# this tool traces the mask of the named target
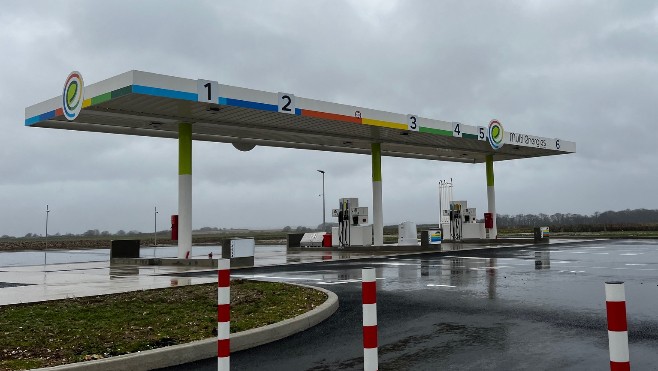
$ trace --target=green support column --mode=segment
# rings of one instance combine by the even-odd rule
[[[179,123],[179,187],[178,210],[179,215],[178,256],[179,259],[186,259],[191,257],[192,235],[192,124],[188,123]]]
[[[381,143],[372,143],[371,146],[372,168],[373,192],[373,244],[376,246],[383,246],[383,219],[382,196],[382,185],[381,162]]]
[[[486,167],[487,189],[488,208],[488,212],[492,214],[493,220],[493,227],[490,231],[490,238],[497,238],[497,224],[495,196],[494,178],[493,155],[486,155]]]

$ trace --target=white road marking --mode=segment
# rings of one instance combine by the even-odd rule
[[[337,281],[329,282],[323,281],[317,282],[317,284],[322,285],[333,285],[344,284],[349,283],[360,282],[360,280],[352,280],[348,281]]]
[[[232,275],[232,277],[239,278],[254,278],[252,279],[259,278],[269,279],[284,280],[305,280],[315,281],[319,281],[323,280],[319,278],[295,277],[285,277],[277,276],[257,275]]]
[[[322,281],[316,282],[317,284],[324,285],[334,285],[350,283],[357,283],[362,282],[361,279],[349,279],[349,280],[329,281]],[[379,280],[383,280],[386,278],[382,277],[378,277],[375,279]]]
[[[484,270],[498,269],[505,268],[511,268],[508,266],[494,266],[492,267],[474,267],[469,269],[471,270],[475,270],[479,271]]]

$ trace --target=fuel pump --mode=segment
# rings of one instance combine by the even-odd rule
[[[459,201],[452,201],[450,204],[450,220],[451,236],[453,240],[458,241],[462,239],[462,221],[463,223],[462,214],[462,203]]]
[[[332,233],[338,234],[338,240],[333,244],[342,248],[352,246],[370,246],[372,242],[372,226],[368,225],[363,225],[368,222],[368,207],[358,207],[358,198],[341,198],[339,201],[339,207],[332,210],[332,215],[338,218],[338,227]]]
[[[494,225],[490,215],[485,214],[485,223],[478,222],[476,208],[469,208],[467,200],[455,201],[452,200],[452,186],[450,182],[449,187],[448,202],[440,204],[441,214],[441,221],[440,226],[443,231],[442,238],[457,241],[488,238],[488,230]],[[441,199],[444,198],[443,188],[441,188]]]
[[[340,247],[345,247],[350,245],[350,209],[351,203],[349,198],[344,198],[339,200],[338,218],[339,222],[339,241]]]

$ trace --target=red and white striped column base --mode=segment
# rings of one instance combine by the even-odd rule
[[[376,300],[376,270],[373,268],[364,268],[362,271],[362,294],[363,316],[363,336],[364,358],[364,371],[378,371],[377,313]]]
[[[609,342],[610,364],[611,371],[626,371],[630,370],[627,323],[624,282],[605,282],[606,304]]]
[[[217,310],[218,320],[217,336],[218,342],[218,371],[228,371],[230,368],[230,259],[218,259],[218,306]]]

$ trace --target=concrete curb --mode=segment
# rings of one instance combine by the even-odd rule
[[[217,338],[212,338],[184,344],[177,345],[103,359],[37,369],[41,371],[85,371],[89,370],[102,371],[134,371],[149,370],[173,366],[205,359],[217,357]],[[237,333],[231,335],[231,353],[251,348],[281,339],[305,330],[318,324],[331,316],[339,307],[338,298],[335,293],[322,288],[298,284],[293,285],[310,288],[326,293],[328,297],[323,304],[308,312],[290,319],[266,326]]]

